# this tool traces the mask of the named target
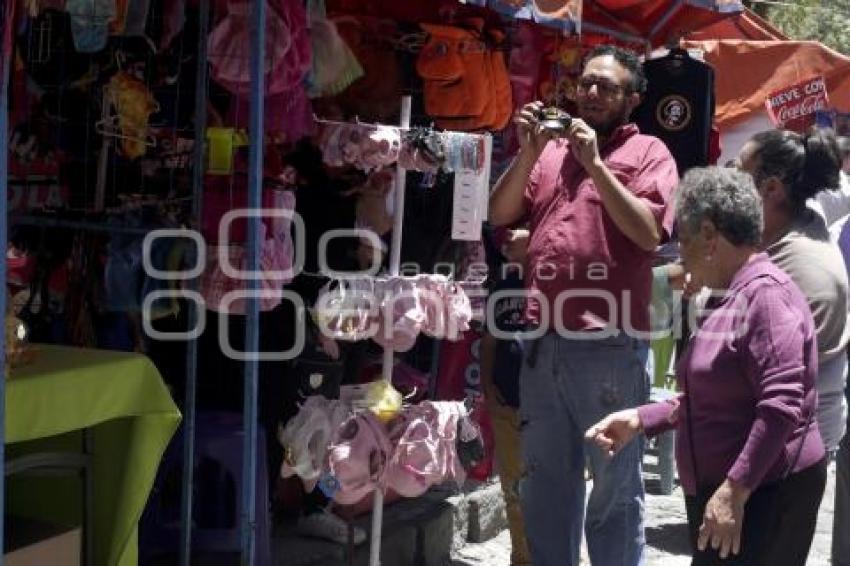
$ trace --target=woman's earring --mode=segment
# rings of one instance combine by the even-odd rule
[[[712,263],[713,259],[713,257],[711,254],[707,254],[705,258],[706,263]]]

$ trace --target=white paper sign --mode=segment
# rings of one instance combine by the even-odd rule
[[[469,170],[459,170],[455,173],[452,225],[452,240],[477,241],[481,239],[482,224],[488,213],[489,186],[492,146],[492,138],[488,134],[485,138],[485,154],[484,165],[480,172]]]

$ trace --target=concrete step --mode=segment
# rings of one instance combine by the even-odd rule
[[[402,500],[385,506],[383,519],[381,559],[381,566],[442,566],[451,563],[451,557],[470,542],[483,542],[495,536],[506,527],[503,499],[498,482],[482,484],[469,482],[461,492],[447,487],[435,488],[419,498]],[[299,536],[292,525],[283,525],[276,531],[273,546],[274,563],[283,566],[368,566],[369,552],[369,535],[365,543],[355,548],[350,557],[345,545]],[[367,514],[352,522],[369,533],[371,528],[371,515]]]

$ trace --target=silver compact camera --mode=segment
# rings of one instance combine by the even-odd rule
[[[538,116],[538,125],[541,131],[550,133],[560,137],[564,137],[570,126],[572,119],[570,114],[556,107],[548,107],[541,110]]]

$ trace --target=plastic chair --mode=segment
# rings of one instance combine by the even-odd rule
[[[82,525],[83,533],[80,565],[91,566],[93,562],[94,543],[93,538],[93,524],[94,492],[92,468],[93,464],[91,431],[87,428],[83,432],[83,443],[82,452],[76,453],[38,452],[10,459],[5,462],[4,474],[8,477],[17,475],[26,476],[60,476],[80,473],[83,481]]]
[[[198,413],[196,420],[193,494],[192,553],[239,553],[241,548],[242,459],[244,436],[242,415],[230,413]],[[144,564],[154,557],[179,552],[180,532],[180,495],[183,454],[183,429],[181,428],[166,452],[140,526],[140,563]],[[258,426],[257,436],[255,562],[257,566],[271,566],[271,535],[266,458],[265,431]]]

